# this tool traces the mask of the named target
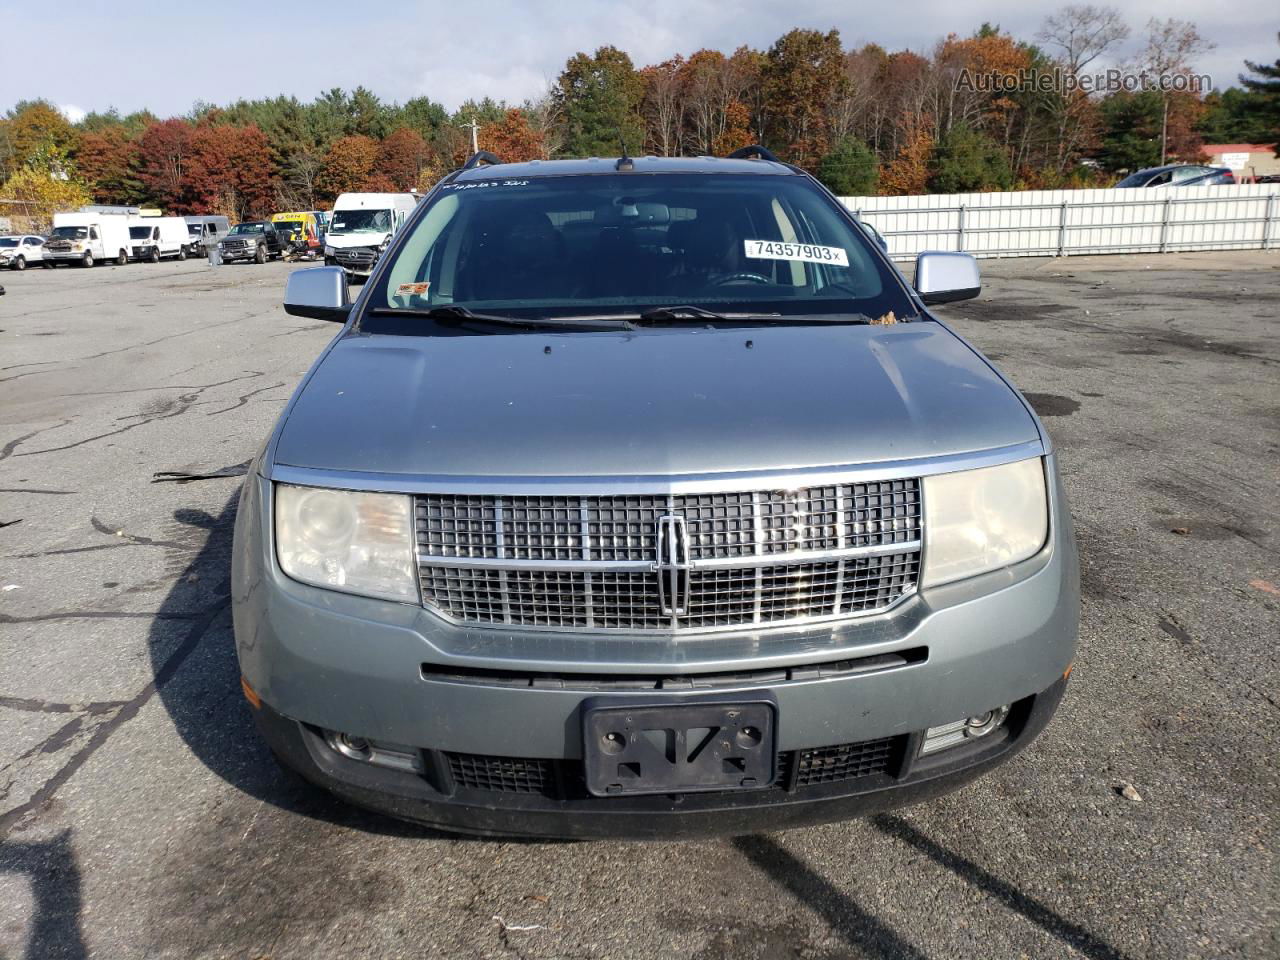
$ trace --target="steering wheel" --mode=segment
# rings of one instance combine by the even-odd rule
[[[719,278],[711,282],[711,286],[721,286],[736,282],[745,281],[768,285],[772,285],[774,281],[770,278],[757,273],[745,272],[739,272]]]

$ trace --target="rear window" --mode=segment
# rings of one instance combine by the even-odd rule
[[[663,305],[692,304],[710,309],[777,313],[851,312],[879,316],[891,310],[900,318],[916,313],[897,278],[873,250],[869,241],[825,193],[801,176],[716,174],[712,175],[622,173],[506,180],[464,181],[445,185],[428,200],[371,295],[370,304],[399,310],[456,304],[474,310],[519,315],[624,315]]]

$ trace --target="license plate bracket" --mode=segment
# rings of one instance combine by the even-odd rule
[[[618,705],[617,700],[588,700],[583,706],[584,764],[587,789],[597,797],[755,789],[771,786],[776,770],[776,703],[767,699],[752,701],[703,701]]]

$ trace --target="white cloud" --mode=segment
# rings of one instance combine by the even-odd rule
[[[69,122],[74,124],[80,122],[87,114],[86,110],[73,104],[61,104],[57,108]]]

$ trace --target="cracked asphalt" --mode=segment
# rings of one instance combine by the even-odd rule
[[[446,837],[350,809],[280,772],[257,739],[238,687],[226,591],[237,478],[152,483],[157,471],[235,472],[254,455],[291,390],[336,328],[284,315],[278,306],[288,266],[137,265],[4,274],[0,313],[0,958],[296,958],[328,957],[723,958],[1004,957],[1065,958],[1274,957],[1280,954],[1276,839],[1280,606],[1280,252],[986,261],[983,297],[939,311],[1025,389],[1058,444],[1080,538],[1084,595],[1080,652],[1066,700],[1045,735],[1020,757],[957,794],[875,818],[769,835],[693,843],[496,843]]]

